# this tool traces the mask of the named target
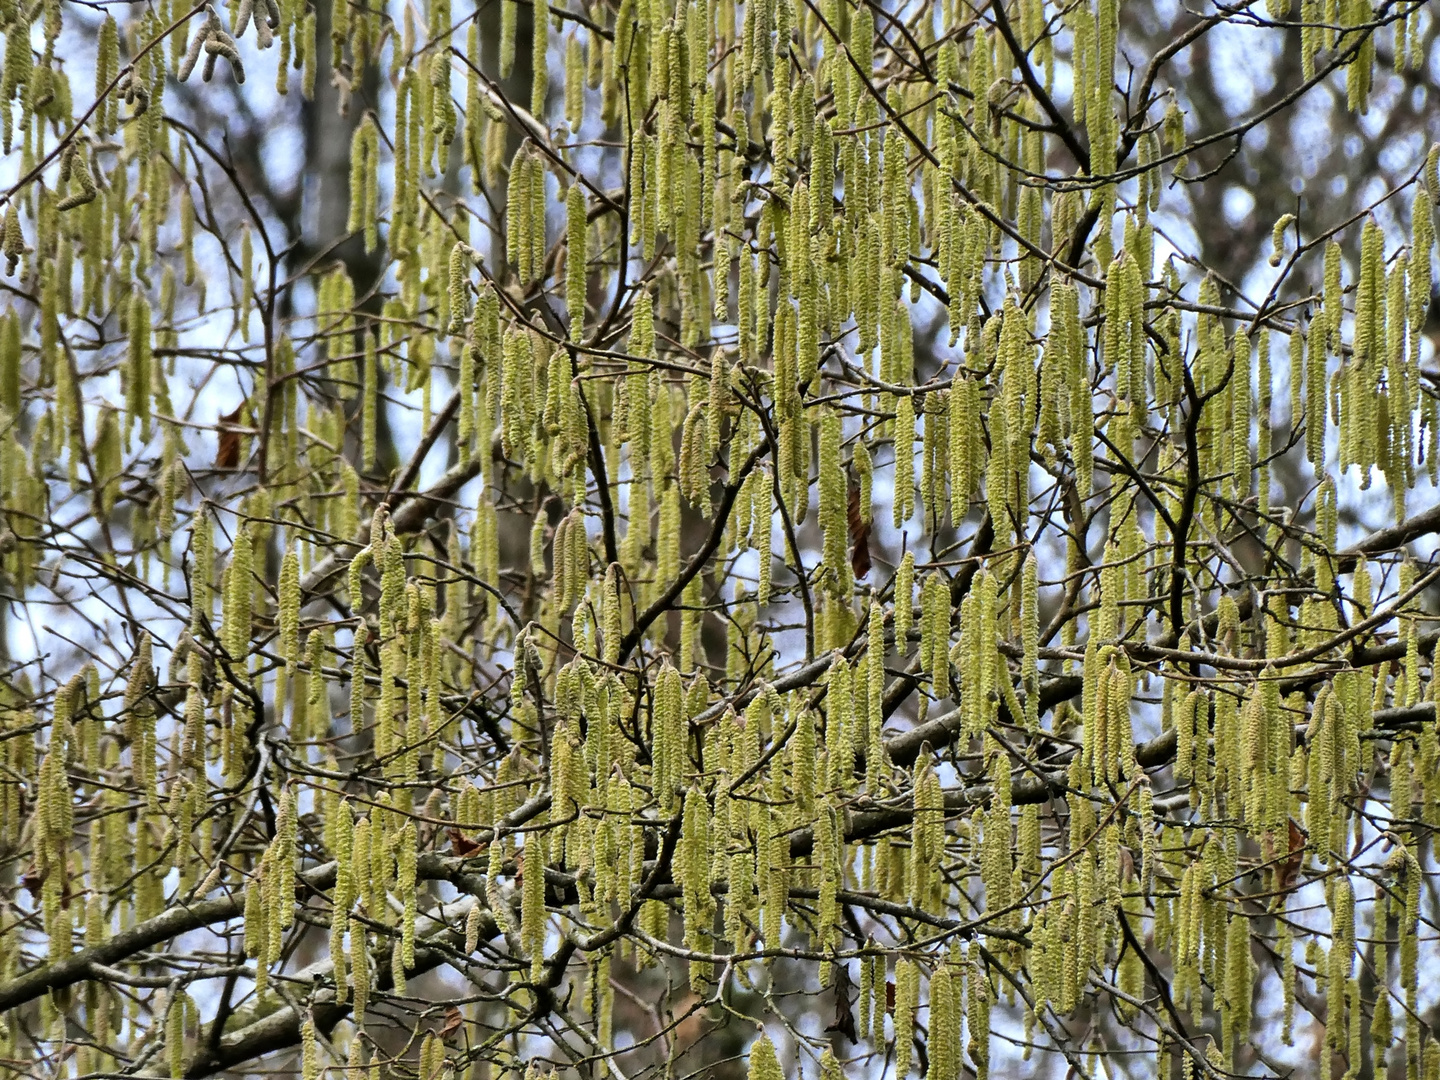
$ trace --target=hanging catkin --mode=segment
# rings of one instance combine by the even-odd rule
[[[293,678],[299,655],[299,624],[301,599],[298,557],[292,545],[282,560],[278,587],[279,601],[279,614],[278,619],[281,637],[280,650],[287,676]]]
[[[587,282],[587,209],[585,196],[579,182],[571,184],[567,197],[566,298],[571,341],[578,343],[583,337]]]
[[[902,1076],[908,1072],[913,1053],[915,1014],[918,1004],[918,988],[919,974],[915,962],[905,956],[896,960],[894,975],[894,1013],[896,1074]]]
[[[1341,67],[1361,151],[1385,132],[1393,184],[1357,173],[1358,213],[1274,206],[1229,274],[1205,260],[1193,220],[1213,137],[1165,53],[1134,116],[1125,71],[1137,31],[1117,0],[1047,8],[1040,0],[886,13],[871,4],[623,0],[610,7],[501,2],[492,25],[444,0],[396,8],[273,0],[100,15],[87,32],[57,0],[0,1],[0,140],[11,168],[0,239],[11,288],[0,306],[0,572],[17,625],[64,638],[74,604],[121,645],[88,661],[47,646],[0,683],[0,831],[32,895],[0,942],[0,1012],[0,1058],[93,1076],[153,1062],[175,1076],[204,1064],[208,991],[183,964],[153,987],[126,943],[173,951],[166,920],[224,909],[238,918],[207,963],[250,977],[249,1024],[291,1007],[290,1049],[305,1080],[339,1069],[379,1078],[382,1042],[429,1080],[536,1042],[537,1003],[581,1006],[587,1055],[615,1055],[615,989],[637,970],[684,959],[691,996],[859,980],[855,1037],[874,1067],[778,1037],[816,1032],[779,992],[747,1052],[753,1077],[889,1069],[942,1080],[1037,1071],[1067,1022],[1106,1013],[1125,1053],[1153,1039],[1155,1071],[1239,1072],[1294,1039],[1294,1002],[1325,1006],[1314,1049],[1340,1071],[1440,1075],[1418,989],[1434,943],[1421,926],[1440,791],[1422,469],[1440,477],[1440,414],[1429,331],[1440,146],[1422,154],[1374,59],[1417,71],[1431,19],[1415,3],[1267,0],[1263,19],[1223,7],[1211,21],[1251,37],[1294,33],[1300,100]],[[241,186],[166,98],[185,80],[185,114],[225,108],[219,61],[236,77],[278,38],[276,89],[325,98],[346,159],[320,248],[299,252],[244,167]],[[506,1051],[485,1000],[379,1035],[437,957],[454,961],[516,1008]],[[272,166],[281,127],[257,125],[234,160]],[[76,941],[135,985],[72,979]],[[1255,958],[1269,954],[1279,986],[1267,1011]],[[1246,129],[1232,139],[1252,159],[1267,146]]]
[[[821,415],[819,427],[819,518],[823,536],[823,563],[830,577],[829,584],[836,596],[848,596],[851,588],[850,565],[847,552],[849,529],[847,517],[847,487],[841,457],[841,420],[833,410],[827,409]]]
[[[902,557],[900,564],[896,571],[894,582],[894,631],[896,650],[899,655],[906,655],[909,650],[908,640],[913,616],[912,598],[914,587],[915,560],[913,552],[907,551]]]
[[[893,508],[893,524],[898,529],[913,515],[915,507],[914,494],[914,466],[915,414],[913,397],[907,393],[897,397],[894,427],[894,474],[895,480]]]

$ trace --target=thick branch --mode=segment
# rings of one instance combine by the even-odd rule
[[[144,950],[189,932],[242,916],[245,898],[239,894],[188,903],[182,900],[164,912],[112,937],[105,943],[80,950],[62,960],[31,970],[0,986],[0,1012],[15,1008],[44,994],[93,978],[92,965],[108,966],[119,963]],[[500,831],[517,828],[549,809],[549,794],[532,798],[505,818]],[[332,861],[297,875],[297,884],[320,893],[334,885],[337,865]],[[428,856],[420,858],[416,875],[422,879],[451,879],[461,861]]]
[[[480,473],[481,461],[480,456],[472,456],[469,461],[453,466],[434,486],[420,493],[399,492],[393,497],[398,505],[390,520],[396,533],[417,532],[434,513],[441,504],[451,499],[458,490]],[[302,594],[313,596],[324,586],[328,579],[348,566],[348,560],[333,552],[317,563],[301,581]],[[353,542],[357,551],[370,541],[370,523],[364,522]]]

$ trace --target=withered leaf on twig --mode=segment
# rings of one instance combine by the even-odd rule
[[[858,1035],[852,1011],[852,1005],[850,997],[850,982],[846,965],[838,963],[833,965],[835,1014],[834,1019],[826,1028],[826,1032],[837,1032],[853,1044],[858,1043]]]
[[[464,1018],[460,1009],[453,1005],[447,1008],[444,1015],[444,1022],[437,1032],[438,1037],[443,1040],[454,1034],[463,1024]]]
[[[243,403],[232,412],[220,416],[217,421],[218,435],[218,447],[215,466],[218,470],[233,470],[239,468],[240,460],[241,434],[238,427],[244,407]]]
[[[1293,889],[1297,883],[1303,867],[1307,835],[1291,817],[1288,821],[1288,854],[1280,864],[1277,891],[1284,893]]]
[[[459,857],[469,857],[485,850],[487,844],[473,840],[465,836],[461,830],[453,826],[446,829],[451,844],[452,852]]]
[[[865,578],[872,567],[869,546],[870,523],[861,517],[860,491],[858,486],[850,486],[847,509],[850,538],[852,546],[851,559],[852,570],[857,578]]]

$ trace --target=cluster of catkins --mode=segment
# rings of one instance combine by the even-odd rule
[[[173,0],[97,31],[94,107],[76,119],[58,1],[1,2],[3,149],[23,159],[0,237],[17,289],[0,318],[0,564],[11,596],[55,588],[69,543],[46,526],[73,495],[98,524],[90,552],[123,589],[142,582],[160,614],[108,680],[95,666],[0,687],[0,836],[34,861],[38,920],[0,910],[0,985],[196,906],[238,923],[257,1016],[273,1006],[308,889],[324,895],[328,951],[314,978],[362,1031],[377,995],[403,995],[414,973],[493,942],[515,983],[554,986],[578,957],[603,1047],[612,1037],[610,959],[682,961],[698,994],[723,975],[757,986],[774,957],[859,968],[859,1037],[908,1073],[923,1012],[929,1080],[987,1074],[993,1022],[1019,1016],[1027,1047],[1064,1040],[1058,1022],[1107,994],[1157,1051],[1234,1068],[1255,1021],[1255,940],[1277,956],[1287,1043],[1302,978],[1329,1003],[1325,1045],[1358,1070],[1366,1037],[1381,1058],[1400,1017],[1411,1076],[1433,1063],[1417,1000],[1422,839],[1440,819],[1440,744],[1434,722],[1377,733],[1377,714],[1437,700],[1419,602],[1435,571],[1339,549],[1339,484],[1384,476],[1398,523],[1421,470],[1437,478],[1437,398],[1421,373],[1440,151],[1404,186],[1412,232],[1395,252],[1374,214],[1359,224],[1358,266],[1347,269],[1339,232],[1286,253],[1295,218],[1275,223],[1273,264],[1318,263],[1319,295],[1236,324],[1215,280],[1154,259],[1164,175],[1187,167],[1184,113],[1128,117],[1114,101],[1119,1],[996,4],[994,19],[947,0],[906,28],[927,63],[898,74],[888,12],[846,0],[626,0],[585,17],[533,3],[528,109],[483,70],[479,20],[434,0],[393,26],[381,6],[330,8],[329,60],[343,108],[389,42],[390,106],[358,116],[351,141],[348,228],[385,267],[372,295],[341,260],[306,266],[314,298],[304,315],[277,314],[272,250],[259,217],[226,235],[189,174],[199,156],[166,116],[166,80],[224,60],[243,83],[249,32],[314,94],[317,13],[298,0],[190,12]],[[243,489],[193,492],[198,450],[183,407],[194,320],[224,291],[250,398],[220,435]],[[1251,499],[1266,544],[1285,539],[1269,477],[1283,420],[1315,473],[1314,526],[1295,571],[1232,596],[1219,543]],[[1375,56],[1370,2],[1300,4],[1303,63],[1343,65],[1351,109],[1365,108]],[[455,451],[442,481],[421,500],[381,476],[387,381]],[[1058,138],[1047,116],[1059,62],[1072,70],[1074,120],[1089,144],[1083,184],[1043,185]],[[119,1068],[112,1044],[144,1020],[92,982],[81,1071]],[[1103,501],[1109,529],[1098,543],[1072,528],[1047,567],[1034,483],[1058,476],[1075,525]],[[152,1002],[173,1076],[184,1075],[204,1000],[178,983]],[[890,576],[861,558],[885,491],[904,551]],[[919,361],[913,313],[923,293],[947,314],[939,366]],[[498,77],[512,74],[520,4],[501,0]],[[336,1049],[310,1015],[300,1027],[306,1080]],[[1274,336],[1289,341],[1289,419],[1272,399]],[[207,286],[200,233],[225,243],[232,282]],[[442,876],[469,892],[460,930],[426,886]],[[1381,856],[1363,806],[1379,779],[1391,797]],[[1394,620],[1399,650],[1352,665],[1368,633]],[[1410,12],[1388,18],[1399,65],[1418,61]],[[779,1080],[776,1049],[763,1034],[749,1051],[752,1078]],[[1202,1048],[1170,1026],[1210,1009],[1218,1036]],[[1289,917],[1286,896],[1303,879],[1326,918]],[[419,1039],[422,1076],[442,1071],[449,1048],[435,1035]],[[115,343],[77,353],[79,326],[104,324]],[[0,1019],[0,1057],[23,1053],[21,1026]],[[449,169],[468,169],[475,205],[444,190]],[[551,34],[563,34],[563,85],[552,95]],[[615,147],[604,181],[583,132]],[[1154,964],[1171,973],[1166,1016],[1155,1008]],[[45,996],[47,1030],[64,1030],[59,999]],[[346,1064],[368,1067],[368,1044],[352,1038]],[[265,843],[250,827],[263,788]]]

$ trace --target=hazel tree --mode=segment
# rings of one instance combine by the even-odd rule
[[[1205,1076],[1440,1077],[1440,996],[1418,976],[1437,956],[1439,387],[1431,320],[1440,145],[1425,103],[1440,89],[1434,9],[1416,0],[1267,0],[1263,5],[829,0],[230,1],[0,3],[0,204],[0,1072],[18,1077],[390,1076],[782,1077]]]

